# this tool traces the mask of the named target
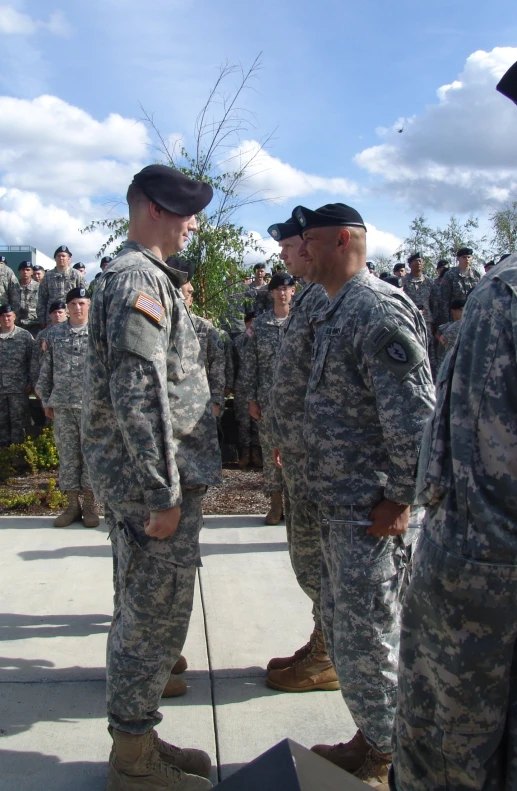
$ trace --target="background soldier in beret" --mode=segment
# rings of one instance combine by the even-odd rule
[[[283,483],[281,469],[276,466],[273,456],[274,445],[272,430],[272,417],[270,403],[275,364],[283,335],[283,326],[289,314],[289,307],[294,291],[294,279],[288,275],[275,274],[272,278],[267,288],[273,296],[274,308],[257,316],[252,325],[244,359],[243,383],[246,391],[251,417],[259,421],[259,433],[263,459],[264,493],[270,497],[271,505],[265,520],[266,524],[274,525],[280,523],[283,512],[283,500],[282,495]]]
[[[16,315],[12,305],[5,304],[0,306],[0,446],[8,446],[13,443],[17,444],[24,442],[28,418],[28,395],[31,389],[31,360],[33,351],[34,341],[30,333],[23,329],[15,326]]]
[[[457,299],[466,299],[469,294],[475,286],[480,282],[481,275],[471,267],[473,251],[471,248],[463,247],[456,252],[457,266],[449,270],[444,274],[441,288],[442,306],[441,316],[444,322],[451,320],[451,301]]]
[[[45,273],[45,269],[40,265],[34,264],[33,267],[33,272],[32,276],[34,281],[38,283],[39,283],[44,279]]]
[[[292,301],[289,317],[283,326],[284,336],[277,357],[271,400],[274,445],[279,451],[283,478],[289,503],[286,516],[287,536],[291,561],[298,583],[313,603],[314,628],[308,643],[289,657],[275,657],[268,662],[268,686],[287,692],[340,689],[337,676],[326,650],[322,631],[320,598],[321,588],[321,547],[317,506],[308,500],[305,466],[306,458],[303,439],[304,405],[310,372],[314,335],[310,318],[328,303],[328,296],[320,285],[309,283]],[[302,242],[297,223],[290,218],[286,222],[271,226],[267,231],[280,245],[280,257],[291,276],[307,279],[307,263],[298,255]]]
[[[189,233],[197,229],[195,214],[206,208],[213,195],[210,185],[190,180],[176,169],[154,164],[136,174],[127,194],[130,216],[127,242],[99,280],[93,295],[85,379],[86,402],[83,409],[84,448],[95,491],[107,509],[114,558],[115,610],[107,648],[107,701],[110,729],[114,742],[109,764],[107,791],[140,791],[143,786],[180,791],[202,791],[212,786],[208,780],[211,764],[209,756],[201,750],[183,750],[158,739],[154,728],[162,720],[158,710],[161,696],[183,646],[191,614],[202,517],[202,498],[207,486],[221,483],[221,463],[214,415],[204,365],[199,360],[199,343],[179,288],[188,277],[164,262],[184,248]],[[138,662],[134,658],[134,645],[138,644]]]
[[[47,348],[48,336],[55,325],[67,321],[66,303],[63,301],[56,301],[49,306],[50,324],[44,329],[39,331],[35,339],[36,343],[32,357],[31,368],[31,380],[35,387],[38,380],[42,357]]]
[[[35,337],[39,329],[39,323],[37,315],[37,309],[39,285],[32,277],[33,273],[33,267],[30,261],[24,261],[19,264],[18,268],[20,280],[20,306],[17,315],[17,324],[31,333]]]
[[[3,265],[0,264],[0,305],[9,304],[15,313],[18,311],[20,303],[20,289],[18,281],[12,270],[6,265],[4,256],[0,256]]]
[[[433,279],[430,300],[430,305],[433,324],[433,333],[434,335],[438,326],[448,321],[448,317],[443,315],[443,301],[441,293],[441,288],[444,274],[449,268],[449,262],[444,259],[438,261],[436,268],[437,276]]]
[[[70,289],[66,298],[69,315],[68,321],[57,324],[47,336],[46,349],[42,358],[36,390],[42,401],[46,417],[54,421],[54,437],[59,456],[59,486],[68,496],[68,506],[54,521],[54,527],[66,527],[82,518],[85,527],[98,527],[99,521],[83,452],[80,426],[83,389],[83,373],[88,340],[88,323],[89,301],[85,287]],[[83,494],[82,508],[78,498]]]
[[[393,275],[398,278],[401,279],[405,277],[407,273],[406,266],[404,263],[398,263],[394,265],[393,270]]]
[[[254,276],[253,280],[245,292],[245,298],[251,300],[251,310],[258,314],[262,313],[273,308],[273,302],[266,278],[266,272],[265,265],[261,263],[256,263],[253,267]]]
[[[413,301],[415,305],[422,305],[424,318],[428,333],[428,353],[432,372],[434,377],[436,370],[436,360],[435,356],[433,327],[434,325],[431,306],[432,280],[424,274],[423,270],[424,264],[424,260],[420,252],[416,252],[408,258],[408,264],[411,272],[402,279],[402,288],[407,295]]]
[[[59,300],[64,300],[69,291],[74,288],[81,287],[86,288],[86,282],[79,272],[70,267],[70,264],[72,255],[67,246],[63,245],[55,250],[54,258],[56,262],[56,268],[47,272],[39,288],[37,313],[40,323],[43,329],[49,322],[49,307],[52,302]]]
[[[403,607],[399,673],[399,694],[395,721],[392,788],[402,791],[509,791],[517,788],[516,670],[517,664],[517,508],[516,487],[517,409],[517,258],[515,254],[496,266],[469,295],[462,319],[459,340],[442,367],[436,409],[425,433],[420,462],[418,487],[422,501],[428,504],[424,532],[415,556],[414,573]],[[517,104],[517,62],[497,87]]]
[[[325,644],[338,675],[342,693],[359,730],[348,745],[316,745],[313,750],[372,785],[385,784],[391,757],[391,735],[395,706],[400,607],[410,560],[413,529],[408,531],[411,504],[415,502],[415,470],[422,431],[435,399],[426,350],[426,328],[422,317],[406,294],[369,275],[366,265],[366,227],[357,210],[343,204],[329,204],[314,212],[299,206],[292,212],[305,241],[300,252],[307,262],[308,278],[324,287],[331,302],[313,318],[315,333],[313,359],[305,404],[306,468],[310,501],[318,504],[322,546],[321,612]]]
[[[250,413],[244,378],[244,364],[247,344],[253,335],[251,325],[257,314],[251,311],[244,315],[245,331],[236,337],[233,343],[234,351],[234,410],[238,426],[239,442],[239,465],[242,469],[251,463],[258,467],[262,466],[258,425],[258,421],[251,417]]]
[[[86,268],[83,262],[78,262],[74,264],[72,268],[77,271],[78,271],[81,276],[85,279],[86,277]]]
[[[452,321],[438,327],[436,336],[439,343],[439,351],[438,358],[440,362],[443,357],[453,346],[459,333],[461,320],[466,301],[461,299],[451,301],[451,307]]]

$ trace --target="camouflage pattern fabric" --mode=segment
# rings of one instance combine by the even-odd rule
[[[225,369],[225,357],[224,344],[219,333],[210,321],[191,312],[190,314],[200,346],[200,354],[199,358],[200,364],[205,366],[212,402],[219,405],[224,405]]]
[[[39,288],[39,283],[32,280],[25,286],[20,285],[20,306],[17,312],[17,324],[23,328],[31,331],[31,335],[35,331],[34,327],[39,325],[37,313],[37,308]]]
[[[258,422],[250,416],[247,394],[244,390],[243,369],[244,371],[244,359],[247,343],[250,337],[246,332],[242,332],[233,340],[234,358],[234,410],[236,419],[238,424],[239,438],[239,446],[242,448],[260,444],[258,432]]]
[[[402,285],[404,292],[413,301],[415,305],[423,305],[424,319],[427,325],[432,324],[431,296],[433,288],[433,281],[425,275],[418,277],[414,277],[411,273],[402,278]]]
[[[233,342],[229,334],[224,330],[219,330],[219,334],[224,345],[225,365],[225,387],[229,389],[233,389],[234,385],[235,372],[234,371],[234,361]]]
[[[451,320],[450,306],[452,301],[458,299],[466,299],[469,294],[477,285],[481,279],[481,275],[475,270],[471,268],[463,271],[457,266],[446,272],[442,279],[441,294],[442,304],[441,315],[444,322]]]
[[[46,272],[45,276],[39,285],[37,312],[37,316],[40,324],[50,324],[50,317],[48,311],[51,304],[55,301],[65,301],[67,293],[73,288],[81,286],[87,288],[86,282],[81,274],[77,270],[70,268],[64,271],[60,271],[56,268]]]
[[[261,418],[258,422],[258,427],[260,444],[262,451],[264,486],[264,493],[268,496],[283,490],[283,483],[282,470],[275,465],[273,458],[273,451],[275,446],[273,439],[272,416],[269,408],[263,408],[261,412]]]
[[[6,304],[10,304],[15,312],[18,312],[20,304],[20,285],[13,271],[6,264],[0,264],[0,305]]]
[[[440,362],[448,351],[452,349],[456,341],[461,325],[461,321],[452,321],[438,327],[437,334],[441,336],[445,339],[445,343],[438,342],[438,346],[437,357]]]
[[[415,470],[422,433],[434,402],[434,390],[426,352],[426,328],[423,318],[406,295],[370,275],[366,267],[349,280],[314,320],[315,336],[313,360],[306,401],[304,436],[307,452],[308,499],[318,504],[322,543],[321,615],[325,642],[339,679],[344,699],[367,740],[382,753],[389,753],[396,694],[396,670],[400,605],[410,555],[403,541],[390,539],[379,540],[367,535],[363,527],[353,528],[338,522],[346,519],[369,520],[370,509],[384,498],[409,505],[416,500]],[[413,523],[417,526],[421,509],[416,510]]]
[[[82,412],[84,449],[97,499],[108,504],[130,500],[144,502],[150,510],[161,510],[181,503],[181,486],[216,485],[221,482],[221,463],[216,427],[204,365],[199,359],[200,345],[179,288],[186,276],[170,268],[150,251],[134,242],[127,242],[120,253],[100,278],[92,299],[84,387],[88,397]]]
[[[114,579],[115,583],[114,614],[107,645],[107,705],[109,722],[115,728],[133,733],[144,733],[161,722],[162,716],[159,712],[160,698],[173,666],[180,656],[187,634],[192,608],[197,562],[199,555],[199,533],[202,523],[202,499],[207,487],[183,487],[182,512],[178,530],[172,537],[162,540],[150,538],[144,532],[144,523],[149,517],[149,509],[141,502],[120,502],[110,504],[108,515],[114,560]]]
[[[37,390],[37,384],[39,376],[42,359],[48,343],[48,336],[55,325],[50,325],[44,329],[39,331],[36,336],[31,361],[31,381],[35,389]]]
[[[81,435],[81,408],[54,407],[54,420],[53,424],[55,444],[59,454],[59,487],[61,491],[68,491],[91,490],[91,486],[82,448]]]
[[[227,293],[227,311],[221,322],[223,327],[230,335],[233,339],[239,334],[246,330],[244,318],[245,313],[251,310],[254,301],[254,297],[246,296],[247,290],[245,283],[239,282],[230,287]]]
[[[517,502],[515,494],[517,431],[517,329],[517,256],[513,255],[487,274],[467,300],[456,345],[443,362],[437,382],[437,406],[424,434],[418,477],[419,499],[428,506],[424,537],[416,552],[414,573],[402,614],[398,703],[394,734],[394,766],[397,791],[513,791],[517,786],[517,617],[515,603],[517,596]]]
[[[18,444],[25,441],[29,415],[28,416],[29,402],[28,395],[24,393],[16,394],[0,394],[0,447],[6,447],[12,444]]]
[[[433,326],[439,326],[440,324],[448,322],[449,318],[448,314],[444,316],[443,311],[444,306],[441,292],[442,278],[438,277],[432,280],[432,286],[430,296],[430,306]]]
[[[47,350],[42,357],[36,389],[41,398],[44,407],[81,408],[83,395],[83,380],[85,359],[88,347],[88,325],[74,328],[68,320],[54,326],[46,336]]]
[[[29,403],[25,388],[32,383],[31,376],[31,362],[34,346],[34,342],[30,333],[16,326],[10,333],[0,333],[0,446],[7,446],[13,443],[19,444],[25,440],[25,434],[29,419],[28,407]]]
[[[267,283],[261,286],[256,286],[252,283],[246,290],[244,293],[244,298],[252,304],[249,310],[256,312],[258,314],[273,310],[273,299],[271,293],[268,289]]]

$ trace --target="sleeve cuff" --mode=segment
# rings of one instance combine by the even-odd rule
[[[156,511],[165,510],[180,505],[182,500],[180,487],[175,487],[173,488],[163,488],[144,491],[144,501],[150,511]]]
[[[416,485],[408,486],[388,481],[388,482],[384,489],[384,498],[403,505],[413,505],[416,501]]]

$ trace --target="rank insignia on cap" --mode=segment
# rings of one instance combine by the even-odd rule
[[[165,308],[157,301],[153,298],[143,293],[140,293],[137,298],[134,304],[135,308],[144,313],[158,323],[160,322],[165,312]]]
[[[296,220],[302,228],[306,226],[306,220],[302,210],[299,206],[295,211],[295,218]]]
[[[278,228],[274,227],[272,227],[270,231],[272,238],[277,239],[281,236],[280,235]]]
[[[86,297],[87,293],[85,288],[84,287],[80,287],[79,290],[79,296],[82,298]]]
[[[67,247],[64,245],[63,245],[59,248],[60,252],[67,252]]]

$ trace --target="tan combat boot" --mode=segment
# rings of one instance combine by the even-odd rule
[[[188,667],[187,659],[181,654],[179,658],[173,667],[170,673],[177,675],[182,673],[186,671]]]
[[[99,527],[99,516],[95,502],[94,496],[92,490],[83,490],[83,498],[82,519],[84,527],[89,528]]]
[[[368,785],[375,788],[379,791],[389,791],[389,786],[388,777],[392,759],[391,753],[383,754],[380,753],[372,747],[367,755],[366,759],[362,767],[354,773],[356,777],[360,779]]]
[[[281,492],[275,492],[270,497],[270,509],[266,516],[265,521],[265,525],[278,525],[282,519],[283,515],[283,500]]]
[[[187,685],[185,681],[182,677],[171,672],[170,676],[163,691],[162,696],[163,698],[176,697],[181,696],[187,693]]]
[[[108,776],[106,791],[164,791],[205,791],[213,787],[210,781],[200,776],[185,773],[177,767],[164,762],[161,758],[157,745],[157,737],[153,730],[141,735],[135,735],[113,729],[111,731],[114,742],[109,761]]]
[[[249,447],[243,447],[241,453],[240,458],[238,464],[240,468],[244,468],[250,465],[251,461],[251,453]]]
[[[321,690],[329,691],[336,690],[340,688],[335,670],[326,651],[322,631],[315,631],[311,643],[310,651],[304,657],[285,669],[268,671],[267,684],[272,688],[287,692],[301,692]]]
[[[197,775],[201,777],[208,778],[211,771],[211,760],[208,754],[201,750],[189,748],[182,749],[166,742],[160,739],[156,731],[152,729],[154,748],[158,751],[160,759],[165,763],[175,766],[182,771],[190,774]],[[113,738],[114,730],[110,724],[108,731]]]
[[[295,652],[292,656],[286,657],[275,657],[270,660],[267,666],[267,671],[274,670],[281,670],[291,666],[296,662],[304,658],[310,652],[316,629],[314,629],[308,642],[304,646],[297,650]]]
[[[364,766],[370,751],[372,749],[366,740],[361,730],[358,730],[354,736],[349,742],[332,745],[319,744],[312,747],[311,750],[332,763],[350,773],[354,773],[360,770]]]
[[[80,492],[71,490],[66,493],[68,497],[68,505],[62,513],[56,517],[53,523],[53,526],[58,528],[67,527],[73,523],[81,520],[81,509],[78,498]]]

